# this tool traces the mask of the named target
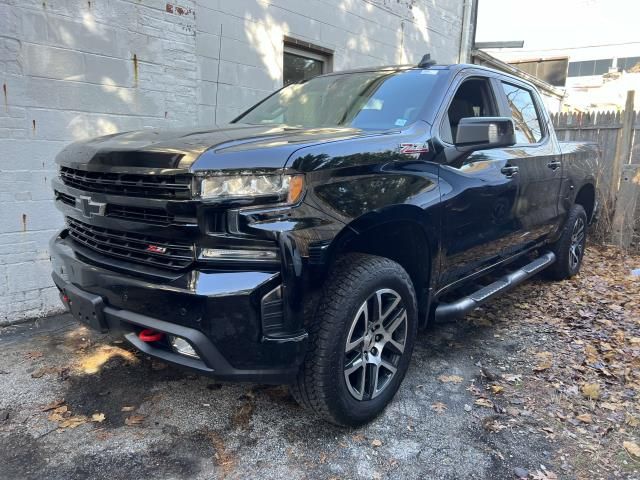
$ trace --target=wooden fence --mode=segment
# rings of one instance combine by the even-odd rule
[[[627,100],[624,112],[557,113],[551,116],[559,141],[593,141],[599,143],[602,154],[602,158],[597,177],[597,183],[600,206],[600,214],[596,232],[600,240],[627,248],[632,247],[640,249],[640,180],[640,113],[633,110],[634,92],[630,91],[627,96]]]

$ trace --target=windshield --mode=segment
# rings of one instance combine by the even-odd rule
[[[400,128],[414,122],[435,84],[440,71],[431,69],[423,70],[413,69],[401,71],[384,71],[349,73],[316,77],[303,83],[289,85],[276,93],[236,120],[235,122],[260,125],[283,124],[290,126],[313,128],[330,127],[351,127],[365,129],[383,129]]]

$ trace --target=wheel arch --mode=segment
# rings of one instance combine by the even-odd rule
[[[436,244],[435,225],[430,224],[421,208],[411,205],[399,205],[367,213],[347,224],[329,246],[326,259],[329,267],[341,255],[352,252],[366,253],[391,259],[401,265],[407,272],[412,280],[418,301],[421,324],[426,321],[429,304],[429,293],[434,274]]]
[[[594,184],[589,182],[582,185],[578,191],[573,203],[581,205],[584,209],[587,215],[587,219],[589,223],[593,220],[596,208],[596,190]]]

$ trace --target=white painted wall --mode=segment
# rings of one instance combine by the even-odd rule
[[[54,207],[49,181],[56,173],[54,157],[65,144],[82,138],[136,129],[224,123],[282,84],[282,54],[284,34],[334,50],[334,71],[361,66],[417,62],[426,51],[442,63],[457,61],[461,33],[463,0],[182,0],[177,4],[172,0],[0,0],[0,200],[0,324],[57,312],[60,303],[51,282],[47,242],[64,220]]]

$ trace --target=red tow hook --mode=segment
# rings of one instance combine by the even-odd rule
[[[138,336],[141,341],[148,342],[153,342],[162,340],[165,334],[152,329],[144,329],[139,332]]]

